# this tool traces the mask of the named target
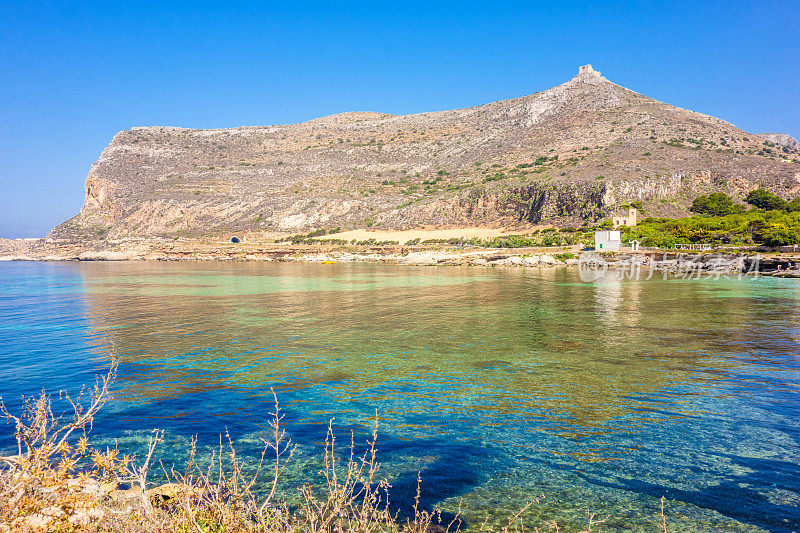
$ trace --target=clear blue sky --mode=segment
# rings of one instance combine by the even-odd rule
[[[279,2],[63,2],[3,0],[0,4],[0,236],[39,236],[80,210],[86,172],[115,133],[133,126],[165,125],[198,128],[213,128],[298,122],[337,112],[367,110],[402,114],[470,106],[544,90],[571,78],[580,64],[591,63],[612,81],[662,101],[725,119],[750,132],[778,131],[800,137],[800,5],[799,1],[705,2],[535,2],[474,4],[466,2],[323,3]]]

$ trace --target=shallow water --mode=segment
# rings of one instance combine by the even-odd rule
[[[601,281],[584,284],[571,269],[409,267],[362,264],[136,263],[0,263],[0,391],[12,408],[19,408],[19,394],[64,388],[75,391],[104,369],[111,354],[123,357],[115,398],[95,425],[95,440],[117,441],[122,448],[140,451],[150,428],[165,428],[169,439],[161,451],[163,459],[180,461],[193,434],[205,448],[214,444],[226,427],[244,453],[257,454],[274,388],[287,415],[288,429],[300,452],[287,475],[290,482],[306,482],[315,476],[328,420],[332,417],[343,442],[363,443],[378,410],[381,471],[392,481],[394,503],[407,510],[421,472],[423,505],[454,512],[460,504],[468,526],[510,515],[533,498],[541,498],[526,514],[526,523],[542,525],[555,519],[567,531],[586,526],[587,510],[606,518],[603,531],[655,530],[660,497],[665,496],[670,531],[790,531],[800,529],[800,394],[800,282],[780,279]]]

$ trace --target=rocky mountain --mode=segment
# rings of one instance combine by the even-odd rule
[[[318,229],[371,227],[385,229],[470,226],[521,227],[545,223],[572,226],[606,217],[618,207],[638,199],[650,215],[682,215],[695,195],[719,189],[740,198],[750,190],[762,186],[788,198],[800,191],[800,156],[797,145],[748,133],[720,119],[662,103],[615,84],[587,65],[567,83],[534,94],[471,108],[400,116],[369,112],[339,114],[292,125],[206,130],[142,126],[118,133],[87,175],[85,203],[78,215],[55,228],[48,236],[49,243],[181,236],[210,238],[229,233],[297,233]]]
[[[800,150],[800,143],[794,138],[786,134],[778,133],[763,133],[758,135],[759,137],[780,147],[796,151]]]

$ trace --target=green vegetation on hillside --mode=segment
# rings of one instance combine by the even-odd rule
[[[649,217],[642,220],[634,227],[620,227],[622,242],[626,244],[637,239],[643,247],[673,248],[678,244],[690,244],[705,243],[716,245],[761,245],[773,247],[800,244],[800,197],[788,202],[765,190],[761,189],[750,192],[745,200],[754,207],[749,209],[723,193],[714,193],[698,196],[692,203],[691,209],[696,215],[677,219]],[[489,239],[461,238],[415,240],[407,242],[405,246],[425,245],[466,246],[497,248],[554,247],[585,244],[591,246],[594,241],[594,231],[613,229],[612,220],[602,220],[591,226],[587,222],[579,228],[545,229],[535,230],[528,234],[505,235]],[[340,232],[338,227],[331,230],[320,229],[306,234],[289,236],[281,240],[299,244],[398,246],[398,241],[354,240],[348,241],[336,238],[320,239],[319,237]],[[628,204],[643,212],[645,207],[639,200]]]
[[[749,193],[745,199],[746,202],[757,208],[767,210],[777,210],[784,209],[787,204],[783,199],[773,193],[770,192],[763,189],[757,189]]]
[[[800,243],[800,198],[787,202],[772,193],[759,189],[750,193],[745,200],[755,207],[749,210],[743,205],[734,203],[732,199],[722,192],[696,197],[690,209],[699,215],[677,219],[659,218],[645,218],[636,227],[622,228],[622,241],[639,240],[643,246],[669,248],[679,243],[708,243],[720,245],[735,244],[775,246],[786,246]]]
[[[717,216],[724,216],[745,211],[745,207],[739,204],[734,203],[732,199],[727,195],[723,193],[712,193],[708,195],[702,195],[695,198],[690,208],[692,212]]]

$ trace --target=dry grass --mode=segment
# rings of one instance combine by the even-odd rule
[[[415,502],[409,518],[400,521],[390,507],[390,483],[378,477],[376,450],[378,429],[377,418],[365,452],[358,456],[352,434],[348,456],[340,457],[335,451],[336,438],[332,424],[328,426],[319,486],[302,486],[290,506],[280,490],[281,477],[293,457],[296,448],[282,427],[284,416],[276,400],[269,421],[269,433],[257,464],[240,458],[227,431],[209,460],[197,462],[196,441],[192,441],[188,462],[181,470],[159,464],[169,482],[156,487],[148,480],[156,448],[163,440],[163,432],[155,430],[141,459],[120,454],[116,449],[95,450],[87,438],[95,415],[109,399],[109,386],[115,376],[118,362],[114,360],[108,373],[97,380],[92,390],[71,398],[63,392],[57,397],[65,412],[56,415],[52,398],[45,393],[34,399],[25,399],[22,415],[11,414],[0,398],[0,411],[15,428],[17,454],[0,457],[0,531],[219,532],[402,532],[406,533],[457,532],[463,527],[458,515],[447,523],[438,509],[431,511],[420,509],[420,477]],[[482,523],[478,531],[525,531],[522,520],[532,501],[497,529]],[[604,522],[589,514],[587,531]],[[662,502],[659,527],[667,532]],[[547,529],[559,531],[559,526],[553,522]]]
[[[394,230],[373,230],[359,229],[326,235],[316,238],[320,239],[337,239],[363,241],[370,239],[378,241],[396,241],[401,245],[413,240],[441,239],[460,238],[469,239],[474,238],[489,239],[510,233],[504,229],[498,228],[469,227],[469,228],[435,229]]]

